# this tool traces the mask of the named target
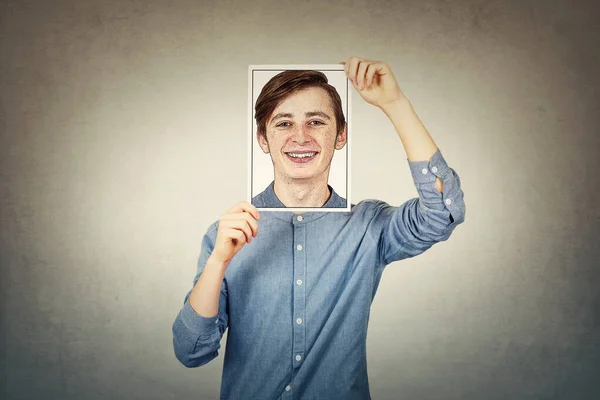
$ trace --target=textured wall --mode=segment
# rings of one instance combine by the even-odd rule
[[[1,126],[0,159],[1,278],[0,397],[10,399],[144,399],[218,398],[223,354],[201,369],[184,369],[173,356],[170,328],[193,278],[201,239],[208,225],[246,193],[246,134],[247,68],[248,64],[335,63],[352,55],[387,60],[451,166],[461,175],[468,217],[451,238],[418,257],[388,266],[372,308],[368,347],[369,375],[373,399],[600,399],[599,209],[600,193],[598,186],[600,30],[596,1],[473,0],[355,1],[347,4],[312,1],[215,1],[17,0],[1,2],[0,67]],[[416,195],[400,141],[384,115],[353,96],[352,199],[378,198],[396,205]]]

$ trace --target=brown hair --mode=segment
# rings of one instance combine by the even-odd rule
[[[258,127],[257,134],[266,136],[266,127],[267,121],[277,106],[287,97],[296,91],[314,87],[318,87],[323,89],[328,93],[334,113],[336,121],[336,130],[338,134],[345,128],[346,123],[339,94],[333,86],[329,84],[326,75],[319,71],[311,70],[287,70],[274,76],[268,82],[263,88],[255,104],[255,119]]]

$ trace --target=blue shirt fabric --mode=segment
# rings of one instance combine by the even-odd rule
[[[243,247],[230,263],[226,271],[221,290],[218,315],[211,318],[200,316],[190,306],[187,294],[173,325],[173,340],[176,357],[187,367],[197,367],[205,364],[217,357],[223,333],[228,329],[220,396],[221,400],[254,399],[287,399],[365,400],[370,398],[366,359],[366,338],[371,305],[385,266],[392,262],[418,255],[438,242],[447,240],[456,226],[464,221],[465,207],[459,176],[448,166],[439,149],[429,161],[408,162],[419,195],[396,208],[378,200],[364,200],[353,206],[350,212],[308,212],[300,215],[289,212],[261,212],[257,237]],[[203,239],[194,286],[213,248],[218,227],[217,221],[209,227]],[[433,187],[437,176],[444,182],[444,192],[440,193]],[[277,202],[275,194],[267,189],[266,196]],[[333,194],[328,201],[335,201]]]
[[[274,192],[274,182],[273,181],[263,192],[252,198],[251,204],[258,208],[287,208],[277,197]],[[331,194],[329,200],[320,208],[346,208],[348,201],[337,194],[330,185],[327,185]]]

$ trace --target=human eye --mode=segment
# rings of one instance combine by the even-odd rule
[[[322,121],[318,120],[311,120],[310,122],[309,120],[309,125],[324,125],[326,124]]]
[[[276,123],[276,127],[287,127],[291,126],[291,123],[288,121],[282,121],[277,124]]]

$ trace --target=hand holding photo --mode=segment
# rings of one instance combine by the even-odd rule
[[[256,208],[275,211],[349,211],[351,205],[349,199],[349,146],[350,116],[349,85],[344,66],[338,65],[266,65],[249,67],[249,200]]]

